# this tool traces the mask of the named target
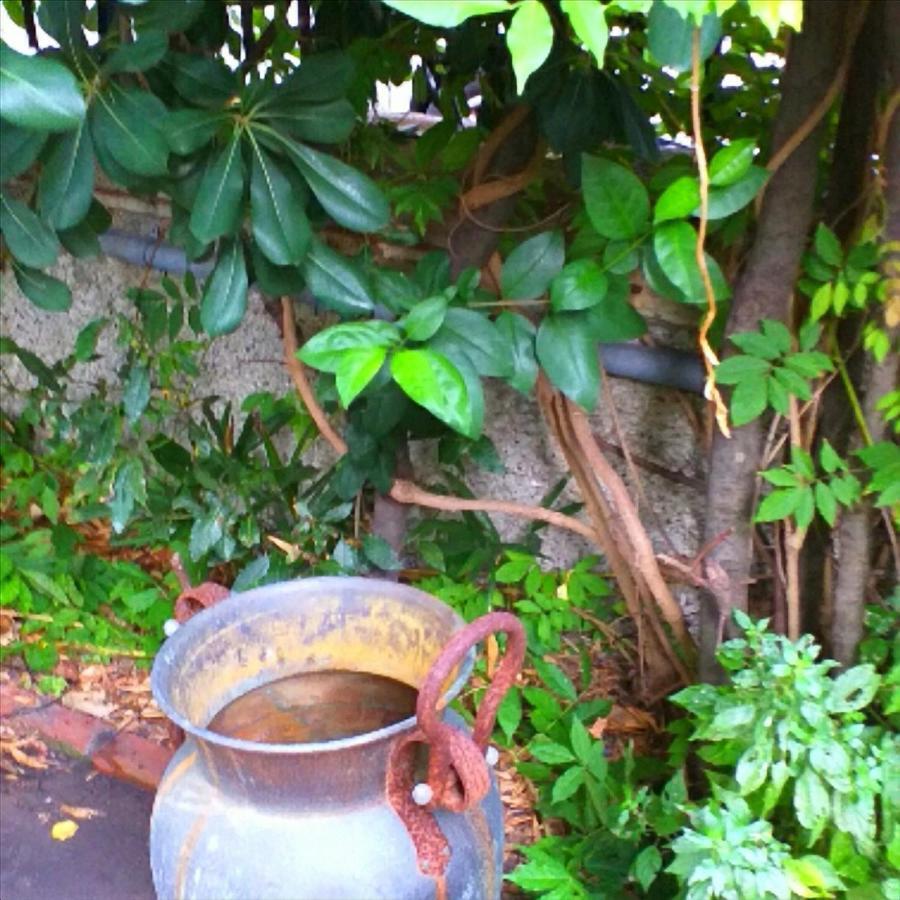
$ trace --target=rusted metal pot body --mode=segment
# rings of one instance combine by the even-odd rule
[[[446,841],[444,873],[436,877],[422,857],[422,837],[401,813],[388,785],[392,750],[416,740],[415,716],[379,730],[327,742],[298,744],[264,744],[224,736],[205,729],[216,713],[237,697],[274,680],[304,672],[341,670],[382,675],[418,689],[447,641],[464,623],[449,607],[423,592],[398,584],[358,578],[318,578],[265,587],[230,597],[196,616],[169,638],[157,657],[152,676],[153,692],[163,711],[185,732],[186,741],[172,760],[158,789],[151,825],[151,862],[155,889],[160,900],[229,900],[388,898],[392,900],[492,900],[500,895],[502,852],[502,810],[493,776],[486,797],[465,812],[429,811]],[[457,694],[472,668],[472,651],[444,684],[446,701]],[[460,717],[445,710],[444,722],[463,728]]]

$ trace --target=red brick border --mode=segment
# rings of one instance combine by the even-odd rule
[[[124,780],[148,790],[155,790],[174,751],[155,742],[137,735],[116,731],[111,723],[83,712],[68,709],[55,700],[28,691],[8,682],[0,683],[0,720],[17,730],[37,731],[44,740],[70,754],[89,757],[96,769],[104,774]]]

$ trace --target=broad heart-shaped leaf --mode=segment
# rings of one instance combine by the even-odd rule
[[[26,171],[36,160],[47,138],[47,132],[29,130],[7,123],[2,126],[2,140],[0,140],[0,183],[11,180]]]
[[[29,208],[4,192],[0,192],[0,228],[7,246],[14,257],[24,265],[36,268],[44,268],[54,263],[60,248],[56,237],[44,222]]]
[[[712,158],[709,165],[709,176],[710,184],[715,187],[724,187],[734,183],[743,177],[751,166],[756,148],[756,141],[750,137],[733,141],[715,153]]]
[[[545,293],[551,281],[561,270],[565,259],[565,252],[562,234],[558,231],[549,231],[537,235],[521,243],[512,251],[503,264],[501,272],[501,289],[505,299],[526,300],[534,299]]]
[[[655,254],[660,266],[674,286],[684,294],[687,302],[702,302],[705,298],[705,290],[701,273],[696,261],[696,254],[697,235],[693,227],[685,221],[663,223],[655,229],[653,242]]]
[[[233,331],[243,319],[247,303],[248,280],[242,245],[239,240],[230,240],[222,243],[216,265],[205,286],[201,302],[200,318],[202,327],[212,338]]]
[[[170,53],[167,59],[166,69],[173,72],[175,89],[182,97],[198,106],[214,108],[218,109],[228,102],[238,88],[234,74],[221,60],[201,56]]]
[[[512,387],[524,394],[528,394],[534,386],[539,370],[535,356],[535,326],[522,316],[505,310],[495,319],[495,327],[510,351],[513,369],[507,380]]]
[[[428,25],[439,27],[455,27],[470,17],[510,11],[511,7],[505,0],[443,0],[439,4],[429,0],[384,0],[385,4]]]
[[[338,324],[322,330],[309,339],[298,353],[298,357],[306,364],[321,371],[337,372],[345,353],[369,349],[373,347],[388,348],[400,343],[401,336],[397,326],[392,323],[379,320],[366,321]]]
[[[516,78],[518,94],[522,94],[529,76],[540,67],[549,55],[553,42],[553,26],[546,8],[539,0],[520,0],[507,32],[507,45],[511,55],[513,68]]]
[[[290,158],[307,181],[314,194],[328,214],[340,225],[358,232],[376,231],[385,226],[389,219],[389,208],[385,196],[372,180],[355,169],[334,158],[293,141],[281,139]]]
[[[96,143],[102,143],[117,163],[130,172],[144,176],[161,175],[167,173],[169,149],[162,130],[169,110],[154,94],[133,88],[122,89],[116,86],[114,90],[97,94],[93,105],[97,112],[92,118],[93,135]]]
[[[361,349],[347,351],[342,354],[336,370],[336,386],[342,406],[347,409],[353,401],[377,374],[385,360],[387,352],[384,347],[373,346]]]
[[[694,23],[692,16],[683,17],[678,9],[660,0],[655,0],[648,17],[648,47],[651,53],[660,64],[671,67],[681,72],[691,69],[692,42]],[[718,16],[714,13],[708,13],[703,19],[700,31],[700,58],[701,62],[712,54],[721,36],[721,27]]]
[[[302,103],[296,95],[290,94],[279,98],[274,102],[267,104],[258,117],[268,122],[274,127],[298,139],[318,143],[340,143],[348,138],[356,124],[356,114],[352,105],[344,97],[319,104]]]
[[[270,261],[279,266],[295,265],[301,262],[307,250],[311,236],[311,232],[304,208],[304,198],[293,191],[290,183],[273,158],[254,141],[253,146],[253,164],[251,180],[251,216],[253,235],[257,244]]]
[[[53,142],[44,162],[39,182],[39,205],[44,220],[52,227],[58,230],[70,228],[81,222],[87,214],[93,198],[94,174],[94,157],[91,138],[87,123],[83,121],[78,127],[62,135]]]
[[[316,299],[325,306],[345,316],[357,316],[371,311],[374,305],[371,298],[371,289],[360,267],[352,260],[332,250],[323,243],[313,238],[303,263],[302,269],[308,288]]]
[[[551,306],[554,311],[575,311],[589,308],[600,302],[606,294],[608,287],[608,277],[593,260],[585,258],[568,263],[554,279],[551,285]]]
[[[738,211],[751,202],[768,179],[769,173],[763,168],[756,166],[751,166],[747,172],[738,180],[725,187],[712,188],[709,193],[709,204],[708,219],[713,220],[724,218]],[[694,213],[699,215],[699,205]]]
[[[400,324],[409,339],[416,341],[426,341],[434,335],[441,326],[446,315],[448,302],[446,297],[439,295],[417,302],[404,318],[400,320]]]
[[[393,379],[410,398],[455,430],[469,437],[475,437],[472,426],[472,415],[466,382],[456,366],[441,354],[428,349],[398,351],[391,357],[390,366]]]
[[[13,51],[4,44],[0,44],[0,117],[23,128],[44,131],[64,131],[75,127],[85,118],[86,106],[75,79],[71,72],[57,61],[35,56],[24,56]]]
[[[26,266],[14,265],[16,282],[23,294],[36,306],[46,311],[53,312],[63,312],[68,310],[72,303],[72,297],[69,288],[61,281],[38,270]]]
[[[582,184],[586,211],[591,222],[597,232],[607,238],[618,240],[630,239],[638,236],[647,229],[650,207],[648,194],[642,182],[628,169],[609,160],[585,154],[582,158]]]
[[[473,310],[451,307],[446,313],[443,323],[429,343],[431,348],[444,354],[455,361],[457,356],[462,355],[469,361],[478,375],[490,377],[506,377],[512,372],[507,347],[492,321],[485,315]]]
[[[594,55],[598,68],[603,69],[605,51],[608,41],[609,34],[603,8],[597,0],[561,0],[560,6],[562,10],[568,17],[576,36],[588,49]]]
[[[190,230],[198,240],[205,243],[224,235],[232,235],[239,225],[245,180],[245,174],[238,134],[234,134],[219,154],[208,163],[198,190],[190,220]]]
[[[544,318],[537,333],[536,344],[537,359],[553,385],[585,409],[591,411],[596,405],[598,395],[600,374],[597,343],[586,327],[582,313],[563,313],[550,315]]]
[[[122,44],[112,51],[102,66],[102,70],[106,75],[122,72],[142,72],[148,70],[159,62],[168,50],[168,38],[163,30],[150,29],[140,33],[133,42]]]
[[[699,186],[696,178],[691,176],[682,176],[671,183],[664,191],[655,204],[653,219],[655,224],[668,220],[682,218],[693,214],[700,201]]]
[[[180,155],[187,155],[208,144],[226,118],[220,110],[181,109],[170,113],[163,128],[163,132],[171,150]]]

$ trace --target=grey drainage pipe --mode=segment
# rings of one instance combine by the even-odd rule
[[[649,347],[636,342],[601,344],[599,352],[603,368],[610,375],[646,383],[674,388],[697,394],[703,394],[704,371],[700,358],[692,353],[664,347]],[[212,270],[215,260],[189,261],[183,250],[148,236],[139,235],[116,229],[109,229],[98,238],[105,254],[130,264],[182,276],[189,270],[197,278],[206,278]]]

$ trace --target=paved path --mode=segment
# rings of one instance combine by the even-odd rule
[[[0,899],[5,900],[155,900],[148,859],[149,821],[154,797],[151,793],[93,772],[90,762],[57,757],[47,771],[28,770],[17,782],[0,777]],[[60,804],[97,809],[105,815],[78,822],[80,828],[72,838],[62,843],[49,837],[51,824],[67,817],[59,812]]]

